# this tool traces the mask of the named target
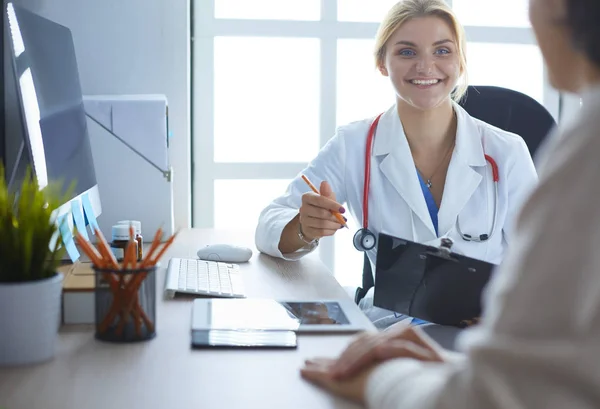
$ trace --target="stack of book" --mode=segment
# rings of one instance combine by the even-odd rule
[[[67,264],[60,267],[59,271],[64,275],[62,299],[62,324],[94,324],[95,320],[95,303],[94,299],[95,279],[94,273],[91,262],[83,261],[78,261],[72,264]]]

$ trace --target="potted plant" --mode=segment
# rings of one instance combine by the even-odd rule
[[[3,169],[0,164],[0,366],[32,364],[49,360],[54,356],[56,339],[60,322],[62,275],[57,269],[62,257],[64,250],[56,221],[56,209],[67,200],[69,194],[62,194],[59,185],[50,185],[41,189],[29,170],[21,184],[14,191],[9,191]]]

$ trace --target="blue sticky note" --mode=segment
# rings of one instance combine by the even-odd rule
[[[91,232],[95,235],[95,229],[99,229],[99,228],[91,203],[87,194],[82,195],[81,199],[83,207],[86,224],[89,224],[91,228]]]
[[[71,211],[73,216],[74,222],[78,232],[89,242],[89,237],[87,233],[86,225],[83,214],[79,206],[80,202],[77,200],[73,200],[71,203]]]
[[[68,222],[67,215],[62,216],[59,224],[59,228],[61,235],[63,244],[73,263],[79,259],[80,255],[75,244],[71,230]]]

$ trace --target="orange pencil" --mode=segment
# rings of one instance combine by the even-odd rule
[[[147,257],[142,263],[139,268],[143,269],[147,267],[154,267],[168,248],[173,242],[178,233],[177,232],[168,239],[159,253],[156,257],[152,259],[148,259],[150,252]],[[130,280],[130,283],[128,285],[127,290],[131,292],[135,290],[147,276],[147,271],[142,273],[138,274],[135,280]],[[159,238],[158,233],[155,238],[155,242]],[[161,231],[161,236],[163,235]],[[163,231],[161,229],[158,230]]]
[[[109,268],[113,268],[115,270],[119,270],[119,265],[104,236],[99,229],[95,228],[96,238],[97,236],[97,246],[98,250],[103,257],[106,261]]]
[[[129,251],[132,253],[130,257],[131,270],[132,269],[136,269],[137,265],[137,253],[138,255],[136,243],[134,236],[135,235],[133,225],[130,225],[129,230],[129,235],[130,237],[127,249]]]
[[[179,232],[175,232],[165,243],[163,247],[155,257],[154,257],[151,262],[153,266],[154,265],[159,262],[161,258],[169,247],[171,246]]]
[[[83,252],[87,255],[95,266],[99,268],[105,268],[104,261],[101,255],[97,252],[93,246],[86,241],[80,233],[75,234],[75,240],[80,247]]]
[[[336,218],[341,225],[347,228],[348,228],[346,222],[343,217],[339,212],[331,211],[331,212]],[[316,188],[305,175],[302,175],[302,179],[306,182],[313,192],[320,195],[320,193]]]
[[[151,264],[154,253],[157,249],[160,243],[160,241],[163,235],[163,232],[161,227],[159,227],[152,242],[151,246],[144,259],[141,263],[140,269],[148,266]]]

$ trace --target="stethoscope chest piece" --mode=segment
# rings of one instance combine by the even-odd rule
[[[370,250],[374,248],[376,244],[376,237],[372,232],[364,228],[360,228],[355,234],[353,239],[353,243],[356,249],[360,251],[366,251]]]

